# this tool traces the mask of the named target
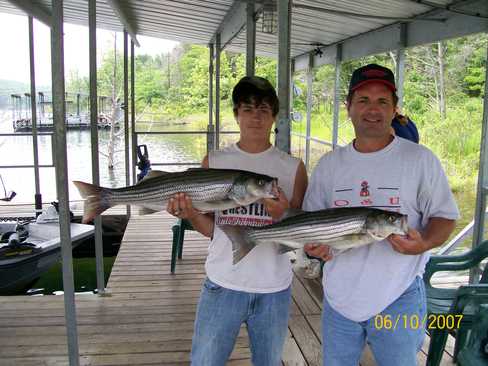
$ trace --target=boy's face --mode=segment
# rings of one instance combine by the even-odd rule
[[[239,125],[241,138],[248,139],[269,139],[271,129],[275,120],[275,116],[273,116],[272,109],[268,103],[263,102],[257,106],[252,98],[250,103],[244,102],[240,103],[235,114],[236,120]]]

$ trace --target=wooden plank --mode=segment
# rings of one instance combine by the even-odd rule
[[[290,330],[288,330],[287,339],[286,337],[282,358],[283,366],[306,366],[307,362],[302,354],[300,349]]]
[[[305,288],[299,280],[294,276],[292,284],[292,295],[298,306],[303,314],[303,315],[320,314],[321,309],[319,307],[316,303],[311,297],[308,293]]]
[[[289,328],[301,351],[310,366],[320,366],[322,363],[322,352],[321,345],[304,316],[291,316],[289,323]]]

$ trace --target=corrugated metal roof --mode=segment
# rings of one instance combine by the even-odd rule
[[[399,22],[393,19],[379,19],[373,16],[399,18],[413,18],[429,12],[436,7],[426,5],[410,0],[297,0],[293,2],[292,15],[291,42],[291,53],[292,57],[309,52],[318,44],[328,45]],[[246,0],[171,0],[120,0],[119,3],[126,13],[128,19],[137,34],[196,44],[209,44],[235,2],[240,3]],[[64,0],[64,22],[87,25],[88,21],[87,8],[89,3],[85,0]],[[97,0],[97,26],[101,28],[121,31],[124,27],[106,0]],[[260,55],[275,56],[277,52],[277,36],[263,33],[260,18],[256,26],[256,53]],[[244,30],[227,45],[227,49],[237,52],[245,52],[246,39]],[[0,11],[22,14],[22,12],[6,0],[0,0]],[[32,4],[48,12],[51,7],[51,0],[33,0]],[[430,0],[429,4],[442,7],[460,2],[451,0]],[[353,13],[372,16],[374,17],[359,17],[345,13]],[[304,8],[308,6],[316,8],[315,10]]]

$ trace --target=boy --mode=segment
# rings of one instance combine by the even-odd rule
[[[190,198],[182,193],[175,196],[168,204],[167,211],[180,218],[188,219],[196,230],[212,239],[205,267],[207,275],[197,309],[191,354],[192,366],[224,366],[232,351],[242,323],[246,323],[250,341],[253,364],[257,366],[272,366],[281,364],[281,356],[286,335],[291,297],[290,289],[292,278],[291,264],[288,255],[279,254],[274,246],[263,245],[255,248],[238,264],[232,265],[232,244],[225,234],[219,229],[218,224],[258,226],[270,224],[275,220],[279,220],[287,208],[300,208],[307,185],[307,176],[303,162],[275,148],[270,142],[270,133],[279,111],[279,102],[273,86],[264,78],[254,76],[242,78],[233,89],[232,98],[234,116],[240,129],[240,137],[238,142],[220,151],[211,152],[203,159],[202,166],[206,168],[223,168],[247,170],[278,178],[277,198],[264,200],[247,206],[210,214],[203,214],[193,209]]]

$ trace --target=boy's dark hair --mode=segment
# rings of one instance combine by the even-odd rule
[[[256,76],[245,76],[236,84],[233,90],[232,94],[233,110],[235,115],[241,103],[252,103],[256,105],[259,105],[264,102],[270,105],[274,117],[279,113],[279,101],[274,88],[268,80],[264,78]]]

